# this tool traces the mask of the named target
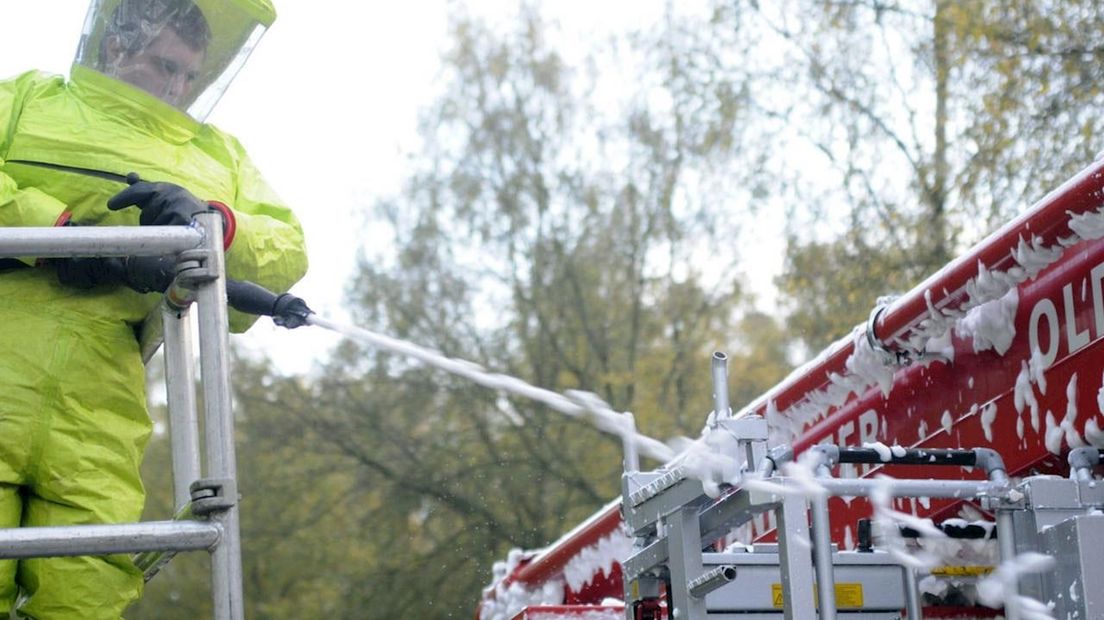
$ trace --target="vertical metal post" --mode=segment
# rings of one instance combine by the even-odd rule
[[[996,514],[996,524],[998,544],[1001,564],[1008,565],[1016,556],[1015,546],[1013,516],[1011,511],[998,507]],[[1006,592],[1004,614],[1006,620],[1021,620],[1019,600],[1020,592],[1018,578],[1014,577],[1008,585],[1010,591]]]
[[[907,566],[902,566],[904,585],[906,600],[906,612],[908,620],[921,620],[922,616],[919,589],[915,570]]]
[[[819,605],[820,620],[835,620],[837,611],[835,596],[830,529],[828,506],[828,497],[826,493],[812,498],[811,502],[812,510],[813,550],[816,570],[817,598]]]
[[[714,425],[721,420],[730,416],[730,407],[728,387],[727,364],[728,357],[724,352],[714,351],[712,358],[712,370],[714,409]],[[754,467],[754,463],[749,466]]]
[[[810,544],[807,508],[804,497],[790,492],[781,497],[781,506],[778,510],[778,533],[781,580],[785,620],[807,620],[816,617],[815,603],[812,588],[814,580],[813,569],[810,559]]]
[[[667,531],[671,588],[668,606],[673,608],[671,617],[683,620],[704,620],[706,616],[705,600],[691,595],[688,583],[699,576],[703,571],[700,526],[698,511],[694,508],[682,507],[667,517]]]
[[[189,485],[200,477],[199,439],[195,397],[192,336],[188,319],[188,310],[176,311],[162,301],[161,310],[164,339],[164,361],[166,372],[167,400],[169,419],[174,495],[174,512],[180,511],[191,502]]]
[[[205,231],[204,245],[209,257],[208,268],[218,275],[217,279],[201,284],[198,291],[201,364],[205,405],[206,473],[208,478],[237,479],[234,443],[234,425],[229,378],[229,363],[228,312],[226,304],[225,265],[222,243],[222,221],[217,213],[203,213],[195,217]],[[212,587],[215,615],[218,620],[244,620],[244,606],[242,594],[241,546],[238,508],[236,504],[213,515],[212,519],[223,528],[223,537],[212,553]]]

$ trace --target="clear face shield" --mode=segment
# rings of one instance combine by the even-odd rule
[[[146,91],[198,121],[204,121],[274,19],[276,14],[268,0],[92,0],[75,63]]]

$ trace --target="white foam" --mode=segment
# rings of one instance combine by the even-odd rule
[[[1046,422],[1044,443],[1048,451],[1056,455],[1061,454],[1062,441],[1065,434],[1062,428],[1056,421],[1052,413],[1048,410],[1045,417]]]
[[[862,447],[875,450],[878,453],[879,457],[882,462],[889,462],[892,457],[892,453],[891,449],[881,442],[875,442],[871,443],[864,443]]]
[[[1079,448],[1087,445],[1075,427],[1075,423],[1078,411],[1076,397],[1077,373],[1073,373],[1067,385],[1066,395],[1067,397],[1067,406],[1066,413],[1060,425],[1066,441],[1070,448]]]
[[[1084,437],[1093,447],[1100,448],[1104,448],[1104,431],[1101,430],[1095,418],[1089,420],[1086,423],[1084,431]]]
[[[992,424],[996,417],[997,411],[997,407],[995,403],[991,402],[983,408],[980,418],[983,430],[987,441],[992,442],[993,440]]]
[[[1050,612],[1050,607],[1034,599],[1018,595],[1016,585],[1021,575],[1049,570],[1054,564],[1054,560],[1051,556],[1030,552],[1015,557],[1001,564],[993,573],[979,581],[977,585],[979,600],[984,605],[995,608],[1001,607],[1014,595],[1023,620],[1054,620]]]
[[[609,576],[615,563],[619,564],[627,559],[631,555],[633,547],[633,540],[620,527],[600,540],[594,545],[584,548],[565,565],[563,570],[564,580],[572,590],[577,592],[600,574]]]
[[[1096,239],[1104,237],[1104,207],[1101,207],[1096,210],[1087,212],[1080,214],[1073,214],[1067,211],[1070,216],[1069,225],[1070,229],[1079,237],[1083,239]]]
[[[564,581],[560,579],[550,579],[536,588],[528,588],[519,582],[514,582],[507,586],[503,585],[505,578],[514,572],[520,562],[535,555],[536,551],[523,551],[519,549],[513,549],[508,553],[506,562],[496,562],[492,568],[493,577],[492,585],[485,589],[479,616],[480,620],[510,620],[526,607],[533,605],[557,605],[563,602]]]
[[[1016,379],[1014,390],[1014,405],[1017,412],[1022,413],[1026,407],[1030,407],[1032,428],[1037,432],[1039,429],[1039,405],[1033,390],[1029,365],[1026,361],[1021,362],[1021,370]]]
[[[955,322],[954,331],[958,336],[972,338],[974,351],[979,352],[991,349],[1000,355],[1007,352],[1016,334],[1014,321],[1019,301],[1017,289],[1012,287],[1000,298],[988,301],[969,310],[966,315]]]

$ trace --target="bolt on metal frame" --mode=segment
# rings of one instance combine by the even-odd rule
[[[114,227],[0,228],[0,257],[140,256],[178,255],[179,260],[175,303],[163,301],[153,315],[156,325],[143,336],[143,357],[148,361],[163,333],[164,341],[176,517],[170,521],[77,526],[0,529],[0,559],[138,553],[135,562],[149,578],[178,551],[208,550],[211,554],[213,607],[215,620],[244,620],[241,549],[237,501],[233,419],[229,378],[228,323],[221,217],[215,213],[197,214],[193,226],[157,227]],[[203,382],[206,478],[202,478],[192,364],[192,346],[189,307],[193,300],[197,303],[201,377]],[[191,273],[187,279],[181,266],[186,260]]]

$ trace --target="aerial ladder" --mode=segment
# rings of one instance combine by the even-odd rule
[[[542,551],[512,551],[484,592],[476,617],[495,620],[680,618],[689,620],[971,618],[1104,618],[1104,487],[1098,475],[1104,432],[1104,161],[1098,160],[915,288],[872,309],[869,320],[755,400],[735,411],[728,403],[724,353],[714,354],[714,409],[700,439],[729,463],[726,473],[702,471],[700,459],[686,453],[649,471],[627,457],[620,496]],[[925,558],[926,548],[938,546],[983,549],[972,562]]]

